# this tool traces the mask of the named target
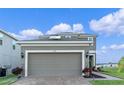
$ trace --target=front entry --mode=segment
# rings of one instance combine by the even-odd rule
[[[94,56],[93,55],[89,55],[89,68],[92,68],[94,65]]]

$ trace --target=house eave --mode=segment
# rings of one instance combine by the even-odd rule
[[[86,43],[84,44],[89,43],[93,43],[93,41],[17,41],[18,44],[81,44]]]

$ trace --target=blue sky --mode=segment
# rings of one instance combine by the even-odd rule
[[[89,32],[89,26],[88,24],[91,19],[98,19],[105,15],[114,11],[119,10],[117,9],[0,9],[0,27],[8,31],[13,32],[17,32],[18,34],[18,31],[26,29],[33,28],[40,30],[45,33],[45,31],[49,30],[52,26],[57,25],[55,24],[66,23],[71,24],[80,23],[84,25],[86,31]]]
[[[2,29],[19,38],[27,39],[27,38],[36,36],[44,34],[49,34],[54,33],[65,30],[68,31],[78,31],[87,33],[94,34],[98,35],[97,40],[97,63],[110,62],[117,62],[123,55],[124,57],[124,37],[123,39],[124,35],[124,9],[108,8],[88,8],[76,9],[72,8],[66,9],[51,9],[53,8],[47,9],[26,9],[22,8],[24,9],[0,9],[0,29]]]

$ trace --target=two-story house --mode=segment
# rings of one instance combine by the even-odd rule
[[[3,68],[7,68],[8,73],[10,73],[12,69],[18,66],[21,66],[21,60],[20,62],[21,56],[21,54],[20,51],[21,53],[20,49],[21,49],[19,45],[17,43],[16,45],[17,39],[12,36],[6,32],[1,30],[0,31],[0,67]]]
[[[73,33],[65,32],[67,33],[63,33],[51,35],[45,35],[36,40],[30,40],[20,41],[17,43],[21,45],[21,53],[23,58],[20,60],[23,62],[25,71],[25,76],[31,75],[42,76],[79,76],[82,74],[82,70],[87,67],[91,67],[95,66],[96,62],[96,52],[95,54],[96,48],[96,36],[94,35],[87,34]]]

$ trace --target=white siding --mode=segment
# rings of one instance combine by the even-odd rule
[[[21,60],[20,46],[18,45],[17,44],[15,50],[13,50],[13,43],[14,39],[10,38],[10,37],[4,34],[4,37],[2,38],[3,42],[2,40],[3,44],[1,45],[0,46],[0,66],[9,65],[11,65],[11,68],[9,72],[10,72],[12,68],[14,68],[18,66],[21,66],[21,63],[20,58]]]

